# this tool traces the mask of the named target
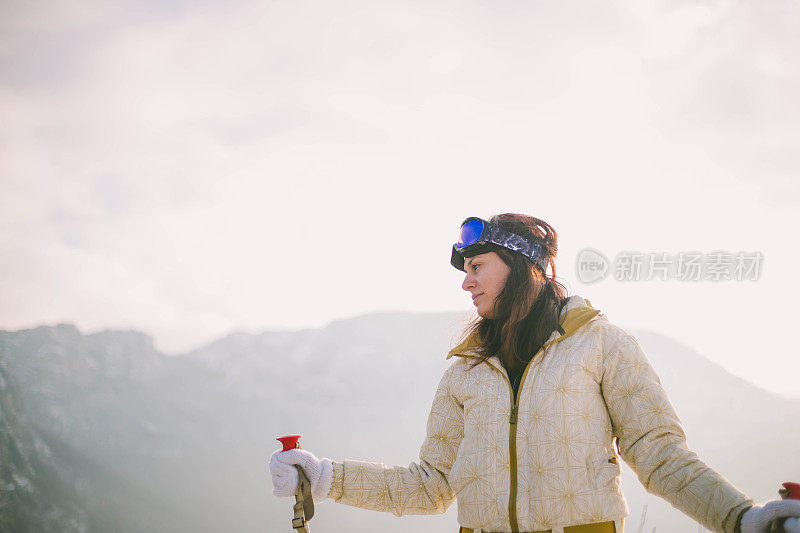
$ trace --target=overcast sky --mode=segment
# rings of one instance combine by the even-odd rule
[[[470,312],[472,306],[448,257],[461,220],[514,211],[542,217],[559,231],[559,276],[573,293],[584,296],[622,327],[645,328],[673,335],[749,381],[784,395],[800,397],[800,351],[797,333],[800,136],[800,7],[792,1],[574,2],[305,2],[2,2],[0,17],[0,329],[18,329],[70,321],[86,333],[108,328],[140,329],[152,335],[161,351],[178,354],[231,331],[318,327],[336,319],[385,310]],[[613,259],[619,252],[760,252],[763,256],[759,280],[717,282],[665,280],[580,282],[576,270],[577,253],[588,246]]]

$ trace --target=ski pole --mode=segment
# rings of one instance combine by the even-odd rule
[[[294,465],[298,472],[300,485],[295,495],[296,501],[294,505],[294,517],[292,520],[292,528],[299,533],[310,533],[308,522],[314,516],[314,507],[311,492],[311,485],[305,473],[299,465]],[[288,435],[276,438],[283,446],[282,451],[287,451],[293,449],[300,449],[299,439],[303,435]]]
[[[783,500],[784,499],[800,500],[800,484],[791,482],[785,482],[779,490],[779,494]],[[784,533],[783,525],[787,518],[780,518],[773,521],[770,529],[770,533]]]

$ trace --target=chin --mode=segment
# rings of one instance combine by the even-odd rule
[[[477,313],[481,318],[488,319],[492,319],[494,314],[486,310],[482,310],[480,309],[481,308],[477,309]]]

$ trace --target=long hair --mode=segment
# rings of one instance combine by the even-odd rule
[[[496,245],[490,245],[490,250],[496,252],[510,269],[506,284],[497,297],[495,304],[495,315],[493,319],[477,318],[469,323],[464,332],[464,338],[476,333],[481,344],[477,350],[480,359],[469,368],[475,367],[496,354],[509,373],[518,371],[526,365],[558,326],[559,313],[567,297],[567,290],[556,278],[557,233],[551,226],[541,219],[521,214],[505,213],[490,217],[489,222],[530,240],[541,242],[551,272],[549,276],[531,261],[518,253]]]

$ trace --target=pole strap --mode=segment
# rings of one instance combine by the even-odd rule
[[[302,469],[299,465],[294,465],[298,472],[300,484],[298,491],[295,495],[296,501],[293,507],[294,513],[294,517],[292,520],[292,527],[299,533],[310,533],[308,521],[314,516],[314,506],[311,491],[311,485],[307,477]]]

